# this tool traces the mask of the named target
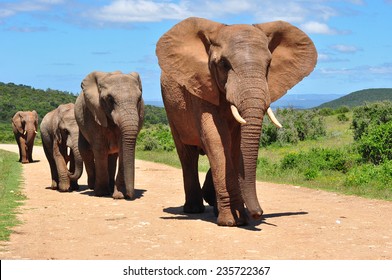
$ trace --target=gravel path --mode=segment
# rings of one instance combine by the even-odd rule
[[[235,228],[217,227],[211,206],[202,214],[187,215],[182,212],[182,205],[184,201],[181,170],[160,164],[136,160],[136,177],[137,199],[133,201],[94,197],[87,187],[85,173],[80,180],[81,191],[69,193],[61,193],[50,189],[50,174],[49,167],[41,147],[36,146],[34,150],[35,163],[23,165],[23,192],[28,198],[20,210],[19,219],[24,222],[15,228],[10,241],[1,244],[0,259],[124,259],[156,259],[161,260],[174,259],[282,259],[286,260],[301,259],[392,259],[392,203],[390,202],[347,196],[295,186],[257,182],[257,189],[265,214],[262,222],[253,222],[248,227]],[[0,149],[17,152],[17,145],[1,145]]]

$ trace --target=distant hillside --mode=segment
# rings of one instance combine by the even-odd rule
[[[392,88],[381,88],[377,89],[367,89],[354,92],[332,101],[324,103],[316,108],[330,108],[335,109],[343,106],[352,107],[361,106],[367,103],[371,103],[375,102],[388,100],[392,101]]]
[[[4,122],[8,123],[17,111],[27,111],[36,110],[41,121],[46,113],[56,108],[61,104],[74,103],[76,99],[76,96],[69,93],[50,89],[45,90],[35,89],[29,86],[23,85],[18,85],[11,83],[7,83],[7,84],[0,82],[0,122]]]

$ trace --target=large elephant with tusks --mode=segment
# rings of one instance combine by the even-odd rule
[[[161,37],[157,44],[156,51],[161,69],[161,84],[163,100],[182,167],[185,192],[184,212],[197,213],[204,211],[203,199],[215,205],[219,213],[217,221],[219,225],[226,226],[243,225],[247,223],[246,208],[252,218],[260,219],[263,212],[256,194],[256,168],[263,117],[267,113],[279,127],[280,126],[270,108],[271,103],[280,98],[314,69],[317,58],[317,52],[311,39],[301,30],[286,22],[280,21],[250,25],[242,24],[228,25],[201,18],[189,18],[177,24]],[[198,154],[207,154],[211,169],[212,183],[201,189],[198,174]]]

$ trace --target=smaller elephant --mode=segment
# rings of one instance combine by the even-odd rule
[[[135,149],[137,136],[142,126],[144,115],[144,105],[142,97],[142,86],[139,74],[135,72],[128,74],[117,72],[110,73],[95,71],[85,77],[82,83],[82,90],[75,103],[75,117],[80,129],[79,149],[83,159],[88,177],[88,186],[93,189],[96,196],[104,196],[112,194],[114,199],[134,198]],[[119,165],[116,176],[117,160]]]
[[[19,148],[19,162],[24,163],[22,164],[28,163],[32,163],[33,161],[32,155],[35,137],[37,133],[38,121],[38,113],[34,110],[32,111],[19,111],[13,116],[12,121],[12,126],[14,135]]]
[[[81,176],[83,171],[83,161],[78,149],[79,133],[79,129],[75,119],[74,110],[74,104],[68,103],[59,106],[54,110],[45,115],[40,126],[42,140],[44,151],[50,166],[52,182],[51,187],[53,189],[57,189],[62,192],[71,191],[79,189],[77,181]],[[69,162],[69,171],[67,166]],[[70,151],[68,154],[68,147]]]

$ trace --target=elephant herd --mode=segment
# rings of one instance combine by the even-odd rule
[[[159,39],[156,46],[156,53],[161,71],[161,92],[170,127],[182,168],[185,196],[184,213],[201,213],[205,210],[204,201],[213,206],[217,215],[217,224],[223,226],[238,226],[248,224],[248,215],[255,219],[260,219],[263,213],[256,194],[256,167],[263,116],[268,115],[277,126],[281,127],[269,106],[314,70],[317,59],[317,51],[312,41],[304,32],[288,23],[281,21],[250,25],[244,24],[227,25],[200,18],[191,17],[180,22],[174,26]],[[141,79],[138,73],[104,72],[95,71],[87,75],[81,84],[82,90],[75,103],[62,105],[45,115],[40,126],[44,150],[50,166],[52,181],[51,188],[63,191],[75,190],[84,165],[88,176],[88,185],[98,197],[110,195],[117,199],[134,197],[135,173],[135,151],[136,139],[143,122],[144,108]],[[16,113],[12,122],[16,140],[20,148],[20,161],[24,163],[33,161],[31,154],[38,123],[38,114],[34,111]],[[210,167],[202,188],[198,176],[198,155],[207,155]]]

